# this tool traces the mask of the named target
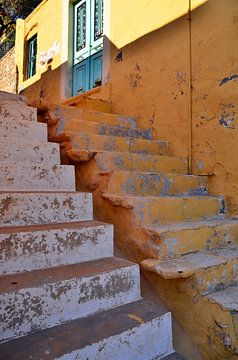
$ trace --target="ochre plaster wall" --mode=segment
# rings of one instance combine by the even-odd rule
[[[111,50],[110,79],[111,77],[111,96],[113,107],[113,112],[125,115],[131,115],[140,119],[139,123],[144,128],[152,128],[156,130],[160,139],[164,139],[172,142],[178,156],[187,156],[188,140],[188,94],[189,90],[188,86],[189,66],[189,33],[187,15],[149,34],[148,34],[125,47],[120,50],[112,45]]]
[[[238,76],[238,4],[237,0],[209,0],[207,4],[193,12],[192,21],[192,49],[193,101],[192,106],[193,116],[192,120],[193,128],[193,167],[194,173],[203,174],[209,173],[214,174],[210,177],[212,193],[224,195],[228,201],[231,213],[238,215],[238,107],[237,98]]]
[[[63,11],[64,0],[45,0],[23,21],[18,19],[17,26],[16,49],[16,61],[19,71],[19,81],[18,90],[28,97],[30,101],[36,98],[49,101],[58,101],[63,97],[62,92],[62,87],[65,86],[65,71],[67,71],[67,45],[65,48],[64,40],[65,34],[63,35],[65,29],[63,25],[63,19],[67,24],[68,20],[67,18],[68,14]],[[32,77],[28,79],[26,77],[26,42],[37,32],[38,45],[37,43],[37,63],[36,74]],[[39,66],[40,59],[39,54],[51,49],[54,43],[59,43],[59,53],[54,56],[50,62],[43,68]],[[67,9],[68,7],[68,0],[67,2]]]

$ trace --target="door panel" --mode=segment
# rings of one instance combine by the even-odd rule
[[[75,65],[73,69],[73,95],[77,95],[86,91],[89,90],[89,80],[88,82],[89,76],[89,58]]]
[[[79,94],[100,85],[102,78],[102,61],[103,39],[103,0],[81,0],[75,5],[74,12],[74,44],[73,67],[73,95]]]

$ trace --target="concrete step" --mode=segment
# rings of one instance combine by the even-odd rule
[[[27,101],[25,97],[21,95],[11,93],[3,91],[0,91],[0,104],[3,101],[20,102],[18,103],[26,104]]]
[[[13,162],[0,162],[0,191],[71,191],[75,191],[75,177],[74,166],[62,165],[49,165],[33,163],[11,161]]]
[[[126,196],[114,194],[104,193],[103,198],[109,201],[113,206],[121,206],[127,209],[133,210],[133,216],[135,221],[138,225],[171,223],[169,222],[190,221],[199,220],[218,217],[224,215],[224,200],[220,197],[203,196],[181,197],[176,197],[166,196],[162,197],[150,196]]]
[[[0,119],[0,137],[6,137],[16,139],[16,144],[18,140],[18,138],[23,139],[23,137],[26,144],[28,140],[35,142],[41,143],[43,142],[47,142],[47,125],[43,123],[33,122],[25,120],[18,120],[14,121],[10,119],[4,118],[5,119]]]
[[[70,132],[65,132],[65,136],[70,140],[70,144],[72,148],[80,150],[90,150],[94,149],[104,151],[109,151],[124,152],[144,154],[161,155],[172,155],[172,151],[170,147],[169,143],[161,141],[153,140],[148,140],[132,138],[112,136],[100,135],[86,133],[74,132]],[[58,139],[51,138],[54,141]]]
[[[101,360],[150,360],[154,358],[161,359],[173,351],[171,331],[171,317],[169,313],[162,313],[154,304],[141,300],[82,319],[72,321],[60,326],[49,329],[0,345],[1,360],[21,360],[25,359],[40,360],[60,359]]]
[[[20,144],[18,139],[6,138],[0,138],[0,162],[4,161],[13,162],[15,161],[20,162],[27,162],[28,164],[32,162],[37,163],[43,163],[46,165],[50,164],[53,165],[60,164],[60,157],[59,144],[55,143],[26,143],[25,138]]]
[[[68,192],[54,192],[56,193],[44,192],[39,193],[37,192],[0,192],[0,226],[6,227],[11,226],[20,226],[38,224],[45,224],[67,222],[88,221],[93,219],[92,206],[92,196],[90,193]]]
[[[10,274],[20,272],[59,266],[90,261],[113,256],[113,226],[95,221],[85,222],[36,225],[32,226],[0,228],[0,251],[1,255],[0,262],[0,274]]]
[[[111,174],[108,180],[108,192],[113,193],[129,195],[150,196],[181,195],[185,196],[194,195],[206,195],[208,192],[208,180],[206,177],[185,175],[165,174],[142,172],[120,171],[122,172],[115,172]]]
[[[151,129],[145,130],[137,128],[125,127],[126,126],[108,124],[90,121],[77,119],[73,119],[65,122],[58,122],[55,128],[51,133],[51,136],[61,136],[62,133],[69,131],[86,133],[111,136],[123,137],[142,138],[140,139],[153,140],[153,132]]]
[[[76,119],[96,122],[114,125],[127,126],[125,127],[137,128],[137,120],[133,117],[119,115],[90,110],[82,109],[76,107],[64,105],[56,106],[50,106],[49,111],[49,116],[60,121],[64,123],[68,121]]]
[[[82,264],[69,265],[61,267],[39,270],[18,274],[2,276],[0,287],[1,318],[0,325],[0,337],[1,341],[5,341],[18,337],[40,330],[59,325],[68,321],[88,316],[108,309],[135,301],[140,299],[140,277],[138,265],[118,258],[108,258]]]
[[[123,152],[97,151],[93,149],[91,150],[82,151],[76,148],[74,148],[66,152],[68,156],[73,162],[81,162],[79,163],[85,162],[85,158],[88,159],[93,158],[94,162],[91,162],[90,167],[93,167],[92,171],[97,172],[128,171],[139,171],[145,172],[150,171],[162,173],[181,173],[183,174],[187,172],[187,163],[185,159],[175,157],[167,156],[158,156],[138,154],[134,154]]]
[[[93,97],[89,95],[83,96],[81,93],[80,95],[76,95],[75,97],[68,99],[67,99],[62,103],[65,105],[75,106],[78,108],[86,109],[88,110],[99,111],[107,113],[112,113],[112,101],[99,98],[93,98]]]
[[[196,290],[197,294],[204,295],[238,282],[238,246],[210,251],[205,253],[199,252],[192,254],[184,255],[178,258],[167,260],[147,259],[142,262],[142,267],[148,271],[151,271],[156,273],[164,279],[187,279],[189,286]]]
[[[5,119],[5,120],[18,122],[19,120],[28,121],[32,121],[36,122],[37,120],[37,109],[33,107],[28,106],[25,104],[21,102],[12,101],[6,100],[0,100],[0,121]]]
[[[171,224],[163,226],[159,225],[145,228],[147,235],[155,245],[157,248],[160,259],[165,259],[178,257],[178,256],[199,251],[203,251],[210,250],[228,245],[234,245],[238,243],[238,219],[221,219],[219,220],[209,220],[193,222]]]

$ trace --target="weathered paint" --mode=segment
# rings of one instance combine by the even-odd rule
[[[160,359],[173,352],[171,332],[171,317],[169,313],[162,313],[156,306],[149,302],[142,300],[135,302],[84,318],[69,322],[59,327],[59,326],[19,339],[0,345],[1,353],[5,359],[11,357],[12,360],[20,360],[25,357],[29,357],[33,360],[37,360],[43,357],[47,360],[53,359],[85,359],[89,360],[102,359],[123,359],[127,353],[127,358],[135,360],[156,359]],[[61,340],[67,338],[67,342]]]
[[[24,120],[13,121],[12,118],[8,119],[8,117],[4,117],[0,119],[0,137],[16,138],[24,139],[25,142],[29,140],[30,141],[36,141],[40,143],[43,142],[47,142],[47,128],[46,124],[35,122]]]
[[[1,313],[1,335],[0,340],[3,341],[25,335],[31,332],[61,324],[67,321],[88,316],[100,311],[132,302],[140,299],[139,267],[127,261],[115,258],[94,261],[90,263],[71,265],[49,269],[38,270],[34,278],[34,272],[30,273],[24,273],[5,276],[1,283],[0,293]]]
[[[56,224],[30,227],[21,227],[17,229],[1,229],[0,234],[0,254],[1,274],[8,274],[39,269],[43,269],[49,267],[85,262],[113,256],[113,227],[109,225],[94,221],[95,222],[85,222]]]
[[[48,223],[52,223],[78,221],[85,221],[92,220],[92,197],[90,193],[62,192],[56,193],[46,192],[39,193],[35,192],[18,192],[12,193],[0,193],[0,213],[1,217],[0,221],[0,225],[5,227],[10,226],[17,226]]]
[[[53,165],[34,164],[24,163],[13,161],[11,163],[4,161],[6,162],[0,162],[0,191],[41,191],[39,190],[48,191],[75,191],[75,174],[73,166],[63,165]]]

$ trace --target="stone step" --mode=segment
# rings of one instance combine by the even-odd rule
[[[209,308],[209,312],[211,319],[215,325],[213,334],[216,336],[220,346],[223,346],[223,351],[226,350],[227,357],[224,356],[223,358],[230,359],[238,359],[238,350],[237,346],[238,340],[237,324],[238,314],[238,285],[233,287],[229,287],[217,292],[212,293],[207,296],[208,304],[205,305]],[[216,353],[218,356],[223,352],[218,348],[216,348]]]
[[[108,309],[135,301],[140,299],[140,277],[138,265],[118,258],[108,258],[91,262],[41,270],[37,270],[18,274],[2,276],[0,287],[1,318],[0,325],[0,340],[4,341],[23,336],[35,331],[44,329],[59,325],[68,321],[88,316]]]
[[[90,261],[113,256],[113,226],[96,221],[85,222],[50,224],[16,227],[0,228],[0,274],[10,274],[20,272],[59,266]]]
[[[178,258],[166,260],[149,259],[142,261],[142,266],[145,270],[154,272],[165,279],[187,279],[188,283],[187,287],[191,287],[196,290],[197,293],[201,295],[208,294],[217,290],[238,282],[238,246],[210,251],[204,253],[200,252],[184,255]]]
[[[12,341],[0,345],[1,360],[21,360],[25,359],[40,360],[60,359],[101,360],[150,360],[154,358],[161,359],[165,356],[173,352],[171,329],[171,317],[169,313],[162,313],[155,305],[142,300],[135,302],[102,312],[98,314],[82,319],[72,321],[60,326],[49,329]]]
[[[158,251],[158,255],[160,259],[173,258],[182,255],[199,251],[210,250],[228,245],[235,245],[238,241],[238,219],[221,219],[219,220],[209,220],[193,222],[171,224],[163,226],[159,225],[145,228],[147,235],[155,245]]]
[[[94,161],[90,163],[90,167],[95,168],[91,171],[98,172],[127,171],[140,171],[145,172],[150,171],[162,173],[181,173],[183,174],[187,172],[187,163],[185,159],[175,157],[167,156],[158,156],[138,154],[134,154],[123,152],[117,152],[89,150],[84,151],[79,150],[76,148],[67,151],[67,155],[72,161],[81,163],[83,162],[91,157]]]
[[[0,162],[4,161],[13,162],[15,161],[20,162],[27,162],[28,164],[32,162],[37,163],[43,163],[46,165],[50,164],[53,165],[60,164],[60,157],[59,144],[55,143],[29,143],[24,140],[20,142],[18,139],[13,139],[6,137],[4,138],[0,138]]]
[[[25,97],[21,95],[11,93],[3,91],[0,91],[0,104],[3,101],[20,102],[18,103],[26,104],[27,101]]]
[[[23,139],[23,137],[26,144],[28,140],[30,141],[42,143],[43,142],[47,142],[47,125],[43,123],[33,122],[25,120],[18,120],[14,121],[10,119],[9,121],[6,117],[6,119],[0,119],[0,137],[6,137],[16,139],[16,143],[18,142],[18,138]]]
[[[93,98],[93,97],[89,95],[83,96],[83,94],[79,94],[81,95],[76,95],[75,97],[68,99],[67,99],[62,103],[65,105],[75,106],[78,108],[86,109],[88,110],[99,111],[107,113],[112,113],[112,101],[99,98]]]
[[[0,121],[5,120],[18,122],[19,120],[28,121],[32,121],[36,122],[37,120],[37,109],[33,107],[28,106],[21,102],[16,102],[5,100],[0,100]]]
[[[149,140],[153,140],[153,132],[151,129],[145,130],[137,128],[125,127],[126,126],[108,124],[90,121],[77,119],[71,119],[73,120],[62,122],[64,121],[58,121],[57,125],[52,133],[51,131],[51,136],[62,136],[62,133],[69,131],[87,133],[99,135],[113,136],[122,137],[126,137],[139,138]]]
[[[82,109],[76,107],[64,105],[56,106],[50,106],[49,110],[49,114],[51,118],[57,119],[60,121],[66,122],[75,119],[97,122],[107,124],[124,126],[133,128],[137,128],[137,120],[133,117],[107,113],[97,111]]]
[[[132,138],[112,136],[100,135],[85,133],[76,132],[72,132],[66,131],[65,135],[70,141],[71,147],[78,150],[90,150],[94,149],[104,151],[109,151],[124,152],[144,154],[161,155],[172,155],[172,151],[170,147],[169,143],[161,141],[153,140],[148,140]],[[54,141],[58,139],[51,138]]]
[[[56,193],[44,192],[39,193],[37,192],[0,192],[0,226],[6,227],[11,226],[19,226],[39,224],[45,224],[66,222],[89,221],[93,219],[92,206],[92,196],[90,193],[68,192],[54,192]]]
[[[11,163],[4,161],[6,162],[0,162],[0,191],[71,191],[75,191],[75,175],[74,166],[62,165],[49,165],[33,163],[12,161]]]
[[[138,172],[123,171],[110,174],[107,187],[109,193],[113,193],[129,195],[150,196],[179,195],[187,196],[192,195],[206,195],[208,192],[208,179],[203,176],[180,175],[174,174],[164,174],[144,172]]]
[[[159,224],[182,221],[192,221],[218,217],[224,215],[224,200],[220,197],[203,196],[181,197],[176,197],[166,196],[162,197],[142,196],[126,196],[114,194],[104,193],[103,198],[109,201],[113,206],[120,206],[129,210],[129,209],[133,211],[133,215],[134,220],[138,225],[155,224]]]

